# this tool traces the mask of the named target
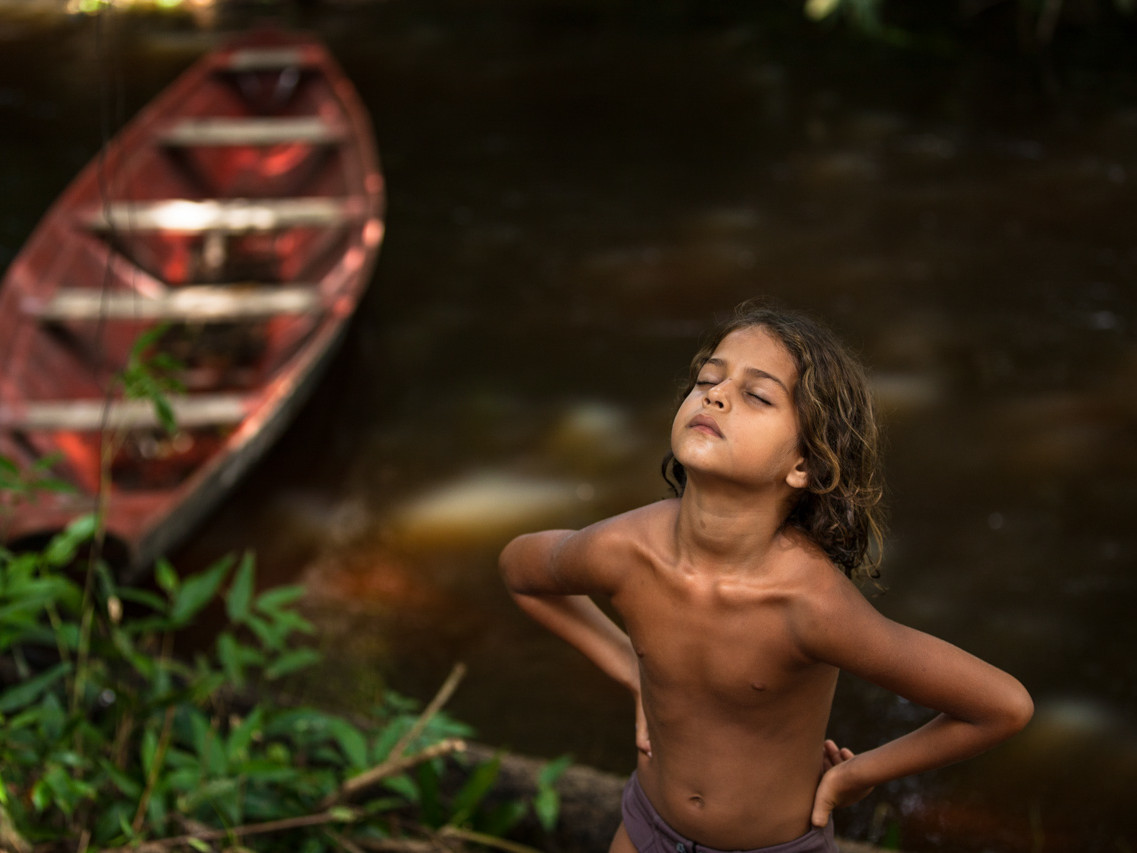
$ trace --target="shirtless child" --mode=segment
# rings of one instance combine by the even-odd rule
[[[613,853],[683,853],[772,849],[781,853],[834,850],[831,811],[856,802],[881,783],[974,756],[1024,728],[1034,710],[1028,693],[1012,676],[941,640],[889,620],[872,608],[850,578],[875,572],[880,495],[876,423],[863,371],[827,330],[804,317],[745,303],[694,358],[688,390],[673,421],[669,462],[678,495],[574,531],[555,530],[519,536],[502,551],[501,568],[508,588],[523,610],[574,645],[633,693],[636,703],[638,764],[623,796],[623,822],[611,845]],[[857,756],[824,739],[837,678],[843,669],[939,713],[930,723]],[[626,635],[589,597],[605,596],[623,621]]]

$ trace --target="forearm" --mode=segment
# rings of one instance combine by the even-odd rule
[[[974,723],[941,714],[918,729],[876,748],[860,753],[852,760],[841,765],[840,771],[848,776],[849,787],[872,787],[905,776],[916,774],[948,765],[970,758],[985,752],[1022,728],[1029,714],[1021,722],[1011,719]]]
[[[830,757],[816,792],[812,821],[815,826],[825,826],[833,809],[851,805],[864,797],[876,786],[895,779],[955,763],[983,752],[1022,728],[1030,717],[1028,696],[1021,713],[974,724],[942,713],[919,729],[871,750],[855,755],[849,750],[837,750],[834,744],[829,752]]]
[[[527,614],[578,649],[606,674],[634,693],[638,693],[639,687],[638,663],[630,639],[603,611],[592,599],[584,595],[543,595],[525,594],[511,591],[513,598]]]

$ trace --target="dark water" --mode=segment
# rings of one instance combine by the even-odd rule
[[[876,841],[896,832],[906,850],[954,851],[1133,851],[1137,776],[1137,574],[1137,342],[1134,330],[1137,277],[1137,78],[1131,69],[1010,68],[975,57],[935,61],[849,47],[788,17],[759,26],[748,12],[694,15],[673,4],[407,2],[316,8],[305,21],[328,39],[371,109],[389,182],[389,232],[375,283],[326,382],[279,445],[175,560],[187,569],[229,550],[252,546],[271,582],[303,582],[328,660],[311,692],[330,704],[365,709],[384,685],[426,698],[460,659],[471,671],[450,707],[489,741],[541,756],[567,753],[621,773],[633,764],[631,709],[622,693],[514,610],[496,578],[495,554],[513,533],[544,526],[577,526],[665,495],[658,473],[677,383],[705,325],[742,298],[763,292],[822,316],[865,355],[886,410],[892,528],[879,607],[890,616],[947,638],[1019,676],[1036,696],[1038,714],[1026,733],[975,762],[890,785],[841,817],[839,833]],[[212,37],[161,26],[62,24],[0,7],[0,266],[6,265],[51,199],[98,147],[103,130],[134,110],[211,42]],[[865,749],[922,721],[926,713],[852,679],[840,686],[831,731],[844,746]]]

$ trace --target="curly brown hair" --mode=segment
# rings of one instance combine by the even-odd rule
[[[692,360],[683,397],[691,392],[700,372],[721,341],[733,331],[762,326],[782,343],[796,364],[797,380],[793,396],[800,428],[800,441],[810,480],[784,522],[804,532],[851,578],[878,578],[883,534],[883,485],[880,470],[880,432],[864,368],[829,329],[804,314],[779,309],[764,300],[750,300],[739,305],[729,319],[717,327]],[[686,485],[686,471],[670,452],[663,461],[663,474],[676,495],[682,495]]]

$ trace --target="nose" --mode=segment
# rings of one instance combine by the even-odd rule
[[[704,403],[722,409],[726,409],[728,398],[725,387],[728,380],[724,380],[707,388],[704,394]]]

